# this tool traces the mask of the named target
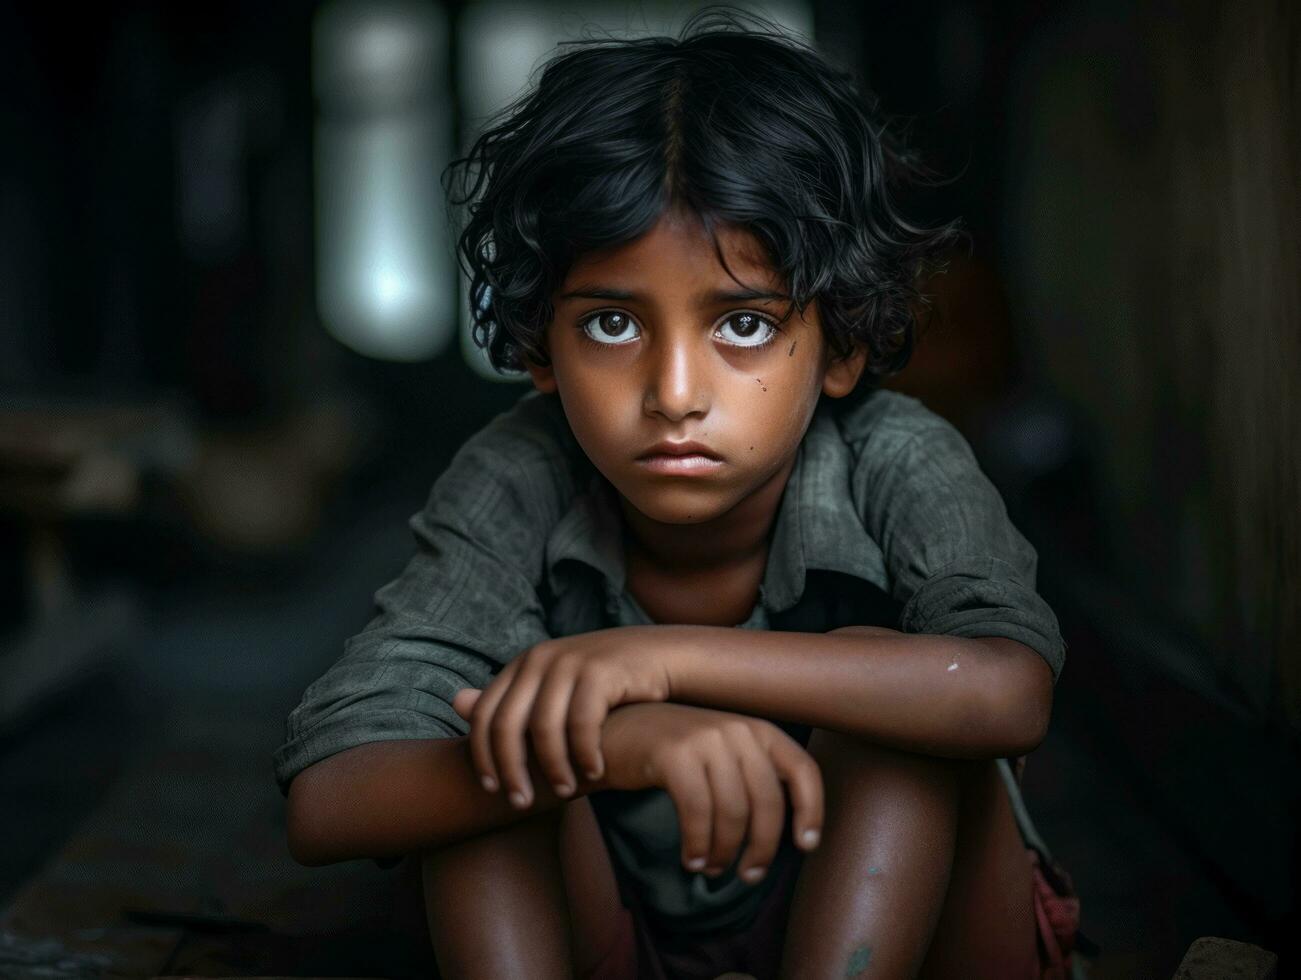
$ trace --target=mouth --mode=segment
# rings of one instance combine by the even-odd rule
[[[724,461],[716,452],[704,444],[691,441],[679,442],[661,441],[636,458],[637,463],[653,472],[667,474],[691,474],[706,473],[722,466]]]
[[[721,461],[721,456],[705,444],[693,441],[686,441],[674,442],[665,440],[654,445],[644,452],[638,459],[646,459],[661,456],[679,457],[692,456],[702,456],[717,461]]]

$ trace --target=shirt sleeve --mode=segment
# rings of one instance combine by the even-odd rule
[[[444,738],[468,733],[468,726],[450,706],[454,695],[465,687],[485,687],[507,661],[547,637],[544,611],[536,589],[543,570],[544,528],[549,524],[556,482],[545,455],[502,436],[502,426],[489,426],[466,443],[433,487],[425,507],[409,521],[418,548],[400,576],[375,593],[376,614],[363,631],[346,642],[342,657],[307,689],[286,723],[286,740],[274,755],[275,776],[283,794],[296,773],[326,757],[359,744],[380,740]]]
[[[922,424],[893,428],[860,456],[860,479],[867,484],[869,531],[883,548],[894,597],[903,604],[900,627],[904,632],[942,634],[970,637],[1000,636],[1016,640],[1036,650],[1049,665],[1055,683],[1064,665],[1065,647],[1056,616],[1036,590],[1037,553],[1011,522],[1001,496],[980,468],[966,440],[951,424],[930,412]]]

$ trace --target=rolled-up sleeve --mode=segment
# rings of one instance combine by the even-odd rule
[[[868,508],[870,531],[883,548],[895,598],[902,603],[901,628],[905,632],[943,634],[971,637],[1001,636],[1016,640],[1036,650],[1049,665],[1055,683],[1064,665],[1065,647],[1056,616],[1036,590],[1037,553],[1010,521],[1002,498],[980,468],[964,437],[942,418],[932,415],[913,430],[899,429],[860,456],[860,479],[877,505]]]
[[[467,442],[435,484],[424,508],[409,521],[418,549],[399,577],[375,593],[376,614],[363,631],[346,642],[342,657],[308,689],[287,720],[285,740],[273,757],[275,776],[283,794],[299,771],[344,749],[372,741],[450,737],[467,733],[469,727],[450,706],[455,693],[466,687],[485,687],[498,670],[518,653],[547,637],[543,610],[536,588],[542,573],[544,533],[556,482],[544,456],[514,446],[492,425]]]

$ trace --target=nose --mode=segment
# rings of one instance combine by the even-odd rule
[[[670,421],[677,421],[692,415],[704,416],[708,411],[711,397],[708,373],[703,352],[695,350],[689,338],[665,340],[648,360],[648,375],[645,380],[643,408],[647,415],[659,415]]]

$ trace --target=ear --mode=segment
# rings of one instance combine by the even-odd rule
[[[865,367],[867,358],[867,348],[861,344],[856,344],[852,352],[844,358],[832,358],[825,371],[822,390],[828,397],[841,398],[853,391]]]
[[[547,365],[539,365],[526,357],[523,358],[524,364],[532,379],[535,388],[545,394],[556,393],[557,387],[553,366]]]

